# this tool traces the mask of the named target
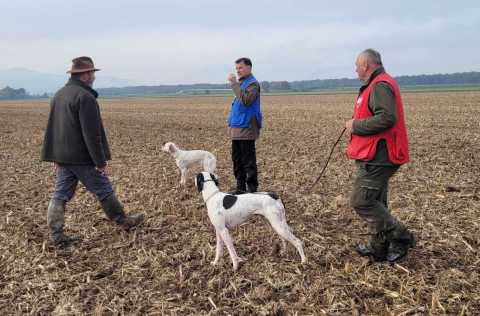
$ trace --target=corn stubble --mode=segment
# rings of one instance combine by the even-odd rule
[[[215,236],[200,195],[195,190],[191,174],[186,188],[178,186],[179,174],[173,159],[160,150],[163,142],[172,141],[187,149],[206,149],[217,156],[221,190],[227,191],[234,182],[230,157],[230,143],[225,123],[229,102],[227,97],[202,97],[100,100],[104,120],[113,154],[108,170],[117,193],[128,211],[146,212],[146,223],[135,231],[126,232],[107,221],[94,197],[80,185],[74,200],[67,205],[66,232],[82,235],[84,242],[59,250],[47,243],[46,208],[53,188],[54,176],[51,166],[38,160],[48,113],[48,104],[42,101],[0,102],[0,314],[107,315],[137,314],[198,315],[372,315],[475,314],[480,310],[480,240],[479,137],[480,92],[459,92],[455,93],[412,93],[404,95],[411,150],[412,162],[402,168],[391,182],[390,203],[394,213],[415,232],[420,242],[405,260],[393,266],[373,263],[355,254],[351,246],[365,237],[365,226],[347,204],[356,167],[344,157],[345,139],[340,143],[325,175],[311,193],[304,192],[315,178],[346,119],[351,116],[354,95],[290,96],[263,96],[265,126],[257,151],[261,189],[279,192],[287,208],[287,220],[297,236],[304,241],[309,262],[302,266],[293,247],[282,250],[281,242],[262,218],[256,218],[232,231],[237,250],[247,261],[233,274],[227,252],[217,267],[209,265],[214,256]]]

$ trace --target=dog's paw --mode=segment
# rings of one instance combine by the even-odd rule
[[[239,264],[238,263],[234,263],[233,266],[233,270],[236,271],[238,270],[239,266]]]
[[[301,259],[301,264],[306,264],[308,261],[306,257],[305,257]]]
[[[237,257],[235,261],[233,263],[232,261],[234,271],[237,271],[240,266],[240,264],[248,260],[246,259],[241,257]]]
[[[213,266],[216,266],[218,263],[218,261],[214,261],[216,260],[212,261],[209,263]]]

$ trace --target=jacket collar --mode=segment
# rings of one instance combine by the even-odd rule
[[[96,98],[98,97],[98,92],[80,80],[72,78],[70,78],[66,85],[67,86],[68,86],[72,85],[81,87],[88,91],[91,94]]]
[[[250,74],[244,77],[240,78],[239,77],[239,81],[240,83],[244,81],[253,76],[253,75],[251,72]]]
[[[375,78],[379,75],[386,72],[383,66],[379,66],[379,67],[375,69],[375,70],[370,76],[368,80],[361,86],[360,91],[361,92],[366,89]]]

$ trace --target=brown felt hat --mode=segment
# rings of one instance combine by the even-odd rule
[[[73,59],[71,69],[66,72],[71,74],[80,73],[92,71],[99,71],[100,69],[95,68],[94,65],[93,60],[89,57],[85,56],[81,56]]]

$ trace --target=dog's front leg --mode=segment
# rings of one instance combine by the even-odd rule
[[[186,183],[186,173],[187,173],[186,169],[182,169],[180,170],[181,172],[181,178],[180,183],[181,185],[185,185]]]
[[[217,230],[216,235],[216,253],[214,261],[211,262],[212,265],[216,265],[222,256],[223,254],[223,250],[224,244],[222,239],[220,235]]]
[[[231,237],[227,228],[224,228],[220,233],[220,237],[221,237],[226,246],[232,261],[233,267],[235,271],[237,270],[240,262],[244,261],[246,260],[238,256],[235,250]]]

